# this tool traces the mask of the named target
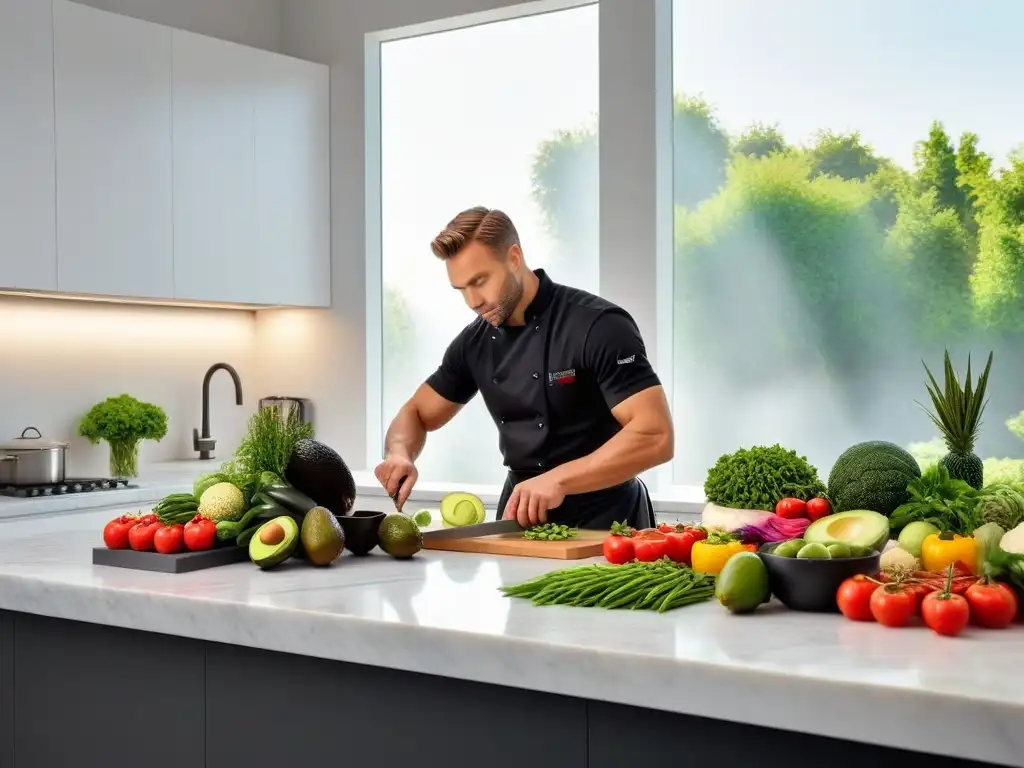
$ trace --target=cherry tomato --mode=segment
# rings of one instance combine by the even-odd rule
[[[775,509],[775,514],[782,518],[791,519],[799,518],[807,516],[807,503],[801,499],[793,498],[782,498],[777,503]]]
[[[160,522],[150,523],[140,521],[131,527],[128,534],[128,539],[131,549],[138,551],[152,551],[154,548],[154,537],[156,533],[162,526]]]
[[[707,533],[701,528],[683,528],[682,530],[674,529],[666,534],[667,542],[666,555],[675,562],[691,565],[691,556],[692,548],[695,542],[706,539]]]
[[[103,534],[104,544],[110,549],[124,549],[129,547],[129,532],[132,527],[140,521],[138,517],[125,515],[114,519],[107,523],[104,529]]]
[[[969,603],[965,597],[950,592],[938,591],[933,591],[924,598],[921,604],[921,614],[925,624],[935,632],[941,635],[952,636],[960,633],[967,625],[970,615]]]
[[[811,521],[815,521],[832,513],[832,508],[828,499],[821,497],[817,497],[808,501],[806,507],[807,515]]]
[[[894,585],[878,585],[874,590],[869,601],[870,610],[876,621],[884,626],[891,627],[903,627],[909,623],[917,608],[917,597],[913,591]]]
[[[184,536],[183,527],[179,522],[172,525],[159,528],[155,533],[154,538],[154,547],[157,552],[163,554],[173,554],[182,550]]]
[[[635,558],[642,562],[653,562],[666,556],[669,545],[667,535],[655,529],[638,531],[632,538]]]
[[[610,563],[618,565],[628,562],[634,559],[634,547],[632,539],[626,536],[615,534],[610,534],[605,539],[602,546],[602,549],[605,559]]]
[[[1012,588],[1003,583],[979,581],[969,587],[966,591],[965,596],[968,603],[972,620],[978,625],[988,628],[1005,628],[1014,620],[1018,611],[1018,599]]]
[[[214,546],[216,531],[216,524],[198,513],[193,519],[184,526],[183,537],[186,548],[192,551],[208,550]]]
[[[874,616],[871,609],[871,599],[878,586],[875,582],[864,575],[856,575],[843,581],[837,591],[836,601],[840,612],[848,619],[859,621],[874,621]]]

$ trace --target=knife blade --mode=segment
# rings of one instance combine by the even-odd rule
[[[504,533],[519,532],[523,530],[516,519],[492,521],[471,525],[446,528],[423,532],[423,539],[429,539],[470,538]]]

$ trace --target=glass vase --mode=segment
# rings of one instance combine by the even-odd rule
[[[109,466],[112,477],[116,479],[125,479],[137,477],[138,471],[138,465],[139,445],[138,441],[125,441],[121,442],[110,442]]]

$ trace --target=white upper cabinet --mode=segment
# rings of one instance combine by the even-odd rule
[[[52,291],[57,289],[55,210],[52,17],[50,3],[38,0],[0,0],[0,288]]]
[[[63,292],[170,299],[173,295],[171,84],[171,29],[62,0],[54,0],[53,9],[56,134],[58,289]]]
[[[245,303],[256,301],[261,280],[255,223],[254,103],[256,50],[176,29],[173,34],[174,237],[175,252],[175,298]]]
[[[325,66],[274,54],[260,55],[257,65],[255,116],[255,185],[257,248],[264,278],[260,288],[267,302],[299,305],[330,306],[330,163],[329,70]]]
[[[329,115],[328,69],[323,66],[182,31],[173,32],[174,239],[175,249],[175,297],[184,299],[269,305],[326,306],[330,304]]]

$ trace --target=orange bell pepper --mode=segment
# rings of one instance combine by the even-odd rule
[[[922,543],[921,556],[922,567],[925,571],[942,573],[946,571],[951,563],[957,563],[959,567],[972,573],[976,573],[977,559],[977,544],[973,536],[962,536],[958,534],[942,533],[928,535]]]
[[[756,545],[750,544],[744,544],[736,540],[723,540],[712,535],[706,540],[694,542],[691,552],[691,561],[693,570],[712,575],[718,575],[732,555],[744,551],[756,551]]]

